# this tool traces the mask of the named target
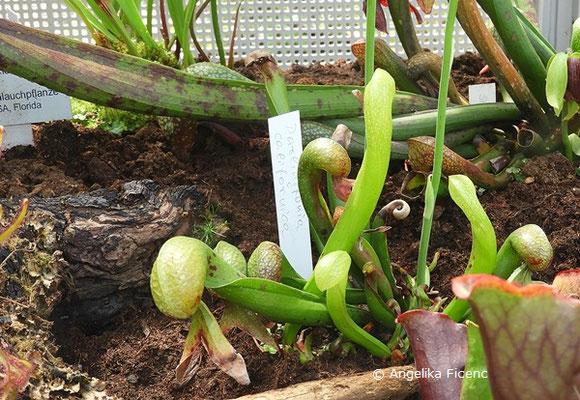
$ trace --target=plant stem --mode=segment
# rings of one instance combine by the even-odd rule
[[[489,103],[447,108],[446,113],[446,123],[445,127],[447,131],[453,131],[471,128],[478,128],[485,124],[499,124],[502,122],[510,122],[514,123],[521,119],[521,114],[518,108],[514,104],[506,103]],[[393,124],[394,128],[393,137],[394,140],[405,140],[419,136],[434,136],[436,130],[437,114],[436,109],[408,114],[397,115],[393,119]],[[356,134],[365,135],[365,130],[364,119],[360,117],[355,118],[333,119],[320,120],[321,123],[334,127],[341,123],[347,126]]]
[[[550,125],[547,118],[538,102],[531,92],[523,79],[494,39],[485,24],[475,1],[476,0],[459,0],[457,18],[477,49],[491,69],[498,80],[506,89],[520,110],[535,128],[539,132],[546,133],[550,131]]]
[[[499,0],[493,0],[493,2],[497,17],[494,23],[510,56],[518,68],[526,83],[537,100],[547,113],[552,110],[546,99],[545,85],[546,77],[546,69],[536,52],[524,30],[516,14],[512,1]]]
[[[411,15],[409,0],[397,0],[389,2],[389,9],[398,37],[402,44],[406,54],[409,59],[415,55],[424,52],[416,34],[414,22]],[[438,83],[437,79],[431,71],[425,74],[425,79],[436,87],[437,87]]]
[[[160,0],[159,5],[159,11],[161,22],[161,32],[164,42],[165,46],[168,47],[169,43],[169,32],[167,24],[166,16],[165,11],[165,0]],[[169,50],[169,48],[166,49]]]
[[[375,36],[375,27],[377,0],[368,0],[367,3],[367,10],[366,33],[366,43],[370,45],[365,46],[365,85],[369,85],[368,84],[374,72],[374,58],[375,48],[374,44]]]
[[[211,0],[210,3],[211,7],[212,25],[217,48],[219,53],[220,63],[225,66],[226,65],[225,56],[221,35],[221,31],[220,27],[218,10],[217,5],[217,0]]]
[[[229,51],[227,67],[233,69],[234,65],[234,48],[237,30],[238,23],[239,19],[239,15],[241,7],[243,0],[240,0],[237,7],[231,34]]]
[[[454,54],[453,37],[455,19],[458,7],[458,0],[450,0],[445,30],[445,35],[443,64],[441,69],[440,86],[438,101],[438,114],[436,128],[436,141],[434,157],[433,174],[430,182],[426,183],[431,185],[434,199],[434,201],[430,204],[425,203],[424,217],[422,226],[417,269],[417,285],[421,286],[429,283],[429,271],[427,267],[427,254],[431,231],[433,213],[442,173],[442,166],[446,116],[447,94],[449,86],[451,67]]]
[[[409,58],[423,51],[414,28],[414,23],[410,11],[410,7],[409,0],[397,0],[389,2],[389,11],[390,11],[397,35],[401,43],[408,58]]]
[[[190,35],[195,46],[199,54],[205,62],[210,62],[211,60],[210,58],[204,50],[201,45],[197,39],[195,31],[195,27],[196,19],[198,18],[193,18],[189,27],[189,29]]]
[[[552,45],[541,33],[536,25],[535,25],[523,15],[518,8],[514,9],[524,29],[536,52],[545,66],[548,61],[556,52],[556,51]],[[483,9],[490,17],[495,24],[496,17],[495,10],[493,6],[493,0],[477,0]]]
[[[147,25],[147,29],[150,35],[153,35],[152,28],[152,20],[153,4],[153,0],[147,0]]]

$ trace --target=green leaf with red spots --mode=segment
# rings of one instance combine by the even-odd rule
[[[469,302],[480,328],[486,356],[490,384],[494,399],[499,400],[506,399],[513,400],[576,399],[580,390],[580,301],[572,298],[558,295],[550,285],[530,285],[523,287],[509,283],[495,276],[479,274],[459,277],[452,281],[453,290],[456,296]]]
[[[191,74],[155,63],[24,26],[5,20],[0,21],[0,46],[2,50],[0,65],[2,69],[60,92],[85,100],[115,108],[150,114],[203,119],[250,120],[265,120],[270,114],[264,84],[216,77],[215,67],[211,77]],[[308,85],[291,85],[288,94],[291,108],[300,110],[302,118],[337,117],[357,116],[361,114],[361,104],[352,94],[352,90],[361,88],[353,86],[327,86],[319,88]],[[407,99],[395,102],[395,109],[409,111],[408,102],[410,97],[403,95]]]
[[[419,381],[423,400],[456,400],[460,398],[462,386],[462,381],[459,375],[465,366],[467,355],[467,330],[465,325],[456,323],[444,314],[431,312],[424,310],[412,310],[402,314],[397,318],[397,322],[402,324],[407,333],[415,359],[416,368],[421,374]]]

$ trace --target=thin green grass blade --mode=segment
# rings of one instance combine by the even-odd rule
[[[93,37],[93,39],[97,30],[102,34],[109,40],[113,42],[119,42],[118,38],[113,34],[110,31],[106,26],[102,24],[100,20],[79,0],[64,0],[67,5],[81,18],[87,27],[87,28]]]
[[[169,11],[177,37],[184,53],[184,66],[186,67],[194,62],[190,49],[188,31],[189,24],[192,18],[197,1],[195,0],[189,0],[185,9],[184,10],[182,0],[167,0],[167,7]]]
[[[117,0],[118,3],[132,30],[134,30],[145,43],[149,47],[153,48],[157,47],[157,45],[149,33],[146,26],[143,23],[139,10],[133,0]]]
[[[217,4],[217,0],[211,0],[210,3],[211,9],[212,25],[217,48],[220,60],[220,64],[225,66],[226,64],[225,57],[225,53],[222,40],[221,33],[221,29]]]
[[[152,25],[153,11],[153,1],[155,0],[147,0],[147,15],[146,17],[147,29],[150,35],[153,35]]]
[[[453,38],[455,22],[458,4],[458,0],[450,0],[446,23],[445,34],[443,64],[441,71],[436,128],[436,144],[434,153],[433,174],[431,180],[432,192],[434,198],[432,204],[426,205],[422,226],[417,268],[417,285],[421,286],[429,283],[429,271],[427,267],[427,255],[431,232],[432,218],[434,209],[434,205],[437,195],[442,174],[442,169],[443,151],[445,135],[447,97],[451,68],[454,52]]]

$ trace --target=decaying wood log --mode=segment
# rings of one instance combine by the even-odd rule
[[[234,400],[277,400],[281,399],[304,400],[350,400],[354,399],[375,400],[404,400],[418,392],[418,381],[414,379],[406,379],[407,374],[411,374],[414,370],[413,366],[404,366],[402,367],[393,367],[380,370],[370,371],[353,375],[336,377],[322,380],[306,382],[294,385],[281,389],[240,397]]]
[[[21,228],[19,235],[34,243],[37,249],[50,253],[60,250],[68,266],[66,271],[70,283],[67,295],[71,306],[66,312],[71,316],[95,323],[115,314],[134,298],[136,289],[147,288],[149,272],[156,253],[163,242],[173,235],[189,220],[188,216],[198,213],[205,203],[204,195],[193,186],[181,186],[163,189],[150,180],[125,183],[120,192],[103,189],[84,194],[51,198],[30,198],[30,205],[25,227]],[[18,208],[18,200],[1,199],[0,203],[8,209]]]

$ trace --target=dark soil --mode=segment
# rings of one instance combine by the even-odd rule
[[[87,335],[77,326],[65,326],[60,338],[66,336],[66,347],[62,354],[67,362],[81,365],[86,372],[107,382],[108,391],[125,399],[191,399],[200,400],[233,398],[247,394],[256,393],[297,383],[381,368],[389,365],[360,349],[346,358],[326,351],[309,363],[301,364],[297,353],[273,355],[259,350],[249,335],[236,330],[226,335],[231,343],[244,358],[252,384],[246,387],[240,385],[219,370],[207,356],[205,351],[198,351],[202,356],[200,368],[190,382],[180,388],[175,382],[174,370],[179,361],[189,326],[188,322],[169,318],[159,313],[149,300],[141,309],[125,313],[119,320],[117,329],[106,331],[99,335]],[[323,336],[336,335],[328,330],[321,330]],[[209,298],[208,304],[212,309],[216,307]]]
[[[497,83],[495,78],[490,71],[480,76],[480,72],[485,65],[485,63],[478,54],[468,52],[455,58],[452,68],[452,77],[461,94],[466,98],[468,98],[468,85],[492,83]],[[502,101],[499,95],[499,88],[497,88],[498,101]]]
[[[580,181],[575,173],[574,166],[559,152],[540,157],[534,157],[523,169],[523,173],[528,178],[521,182],[513,182],[504,189],[486,192],[481,196],[480,200],[495,229],[499,248],[508,235],[516,229],[527,224],[536,224],[542,227],[554,249],[554,260],[547,270],[534,276],[550,283],[557,272],[578,267],[580,258],[580,210],[577,205],[579,198]],[[430,245],[431,253],[440,251],[440,257],[436,268],[432,274],[432,283],[435,289],[441,291],[442,296],[451,297],[450,281],[453,277],[461,275],[466,267],[471,246],[471,230],[467,219],[459,208],[448,199],[439,202],[435,210],[435,217]],[[406,220],[393,223],[393,227],[388,234],[389,252],[394,262],[413,271],[416,265],[423,209],[422,201],[411,201],[412,214]],[[387,181],[383,204],[399,197],[397,193],[405,174],[402,170]]]
[[[36,133],[36,148],[22,147],[6,151],[0,166],[0,196],[57,196],[104,188],[118,188],[121,183],[136,179],[151,179],[163,186],[186,184],[195,184],[207,194],[208,202],[217,206],[217,213],[229,223],[226,240],[239,246],[247,256],[263,240],[277,241],[272,179],[267,136],[263,127],[231,126],[244,139],[241,146],[233,147],[208,134],[190,159],[177,158],[171,151],[172,146],[157,127],[149,126],[133,134],[119,136],[98,130],[88,130],[64,121],[38,126]],[[260,352],[250,337],[237,331],[228,334],[232,343],[245,359],[252,382],[251,387],[242,387],[223,374],[204,355],[195,378],[181,388],[174,383],[174,369],[178,362],[188,329],[188,323],[167,318],[158,312],[149,299],[145,299],[134,309],[126,310],[109,330],[89,335],[75,321],[59,322],[54,331],[64,360],[106,382],[109,393],[127,399],[223,399],[285,386],[298,382],[369,370],[388,365],[359,349],[355,356],[344,357],[326,352],[312,362],[300,365],[297,354],[275,355]],[[572,164],[558,153],[532,159],[522,171],[529,178],[524,182],[515,182],[502,190],[484,193],[481,200],[495,228],[499,245],[514,228],[534,222],[544,229],[554,247],[555,259],[549,269],[537,276],[549,282],[558,271],[577,267],[580,247],[579,182]],[[471,243],[470,227],[462,212],[449,201],[444,200],[438,205],[434,222],[430,258],[435,251],[440,251],[440,259],[432,277],[432,286],[448,298],[451,278],[461,274],[466,265]],[[416,262],[422,212],[421,201],[412,201],[412,214],[406,220],[394,223],[388,235],[390,252],[393,262],[412,271]],[[332,83],[362,85],[362,74],[356,64],[338,63],[333,66],[292,67],[287,73],[290,82],[315,84]],[[466,55],[456,60],[454,76],[461,85],[487,81],[494,78],[476,76],[483,64],[477,57]],[[400,165],[393,165],[380,205],[396,198],[404,175]],[[213,309],[219,308],[219,302],[207,298]],[[325,330],[321,332],[331,341],[333,333]]]

